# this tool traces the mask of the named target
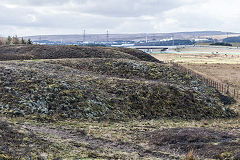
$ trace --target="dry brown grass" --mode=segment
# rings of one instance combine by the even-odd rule
[[[171,60],[175,62],[179,63],[188,68],[193,70],[202,75],[217,82],[230,85],[230,87],[237,89],[235,90],[240,90],[240,55],[236,54],[229,55],[219,54],[210,54],[192,53],[194,54],[186,53],[179,53],[177,54],[152,54],[154,57],[160,60],[167,61]]]
[[[235,88],[240,89],[240,64],[222,64],[218,63],[220,64],[184,64],[185,67],[190,68],[216,81],[223,83],[227,83],[231,86]]]
[[[197,159],[194,154],[194,150],[192,148],[186,156],[185,160],[197,160]]]
[[[240,64],[240,55],[238,54],[227,55],[221,54],[215,54],[197,53],[160,53],[155,53],[151,55],[161,61],[170,61],[170,60],[174,62],[188,64],[188,63],[199,64],[219,64],[217,63],[226,64]],[[240,54],[240,51],[239,52]]]
[[[203,36],[203,38],[212,38],[220,40],[226,38],[228,37],[226,36],[231,37],[236,37],[240,36],[239,34],[231,34],[227,35],[221,35],[207,36]]]

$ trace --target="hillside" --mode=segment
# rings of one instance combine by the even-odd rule
[[[185,73],[181,73],[170,65],[162,63],[144,52],[130,49],[118,48],[90,47],[68,46],[41,46],[30,45],[26,46],[0,46],[0,66],[1,70],[0,77],[0,96],[1,100],[0,104],[1,112],[7,115],[16,116],[37,115],[64,118],[103,120],[157,119],[164,118],[196,119],[211,118],[228,118],[238,116],[235,112],[227,108],[226,99],[232,99],[222,95],[216,90],[205,85],[200,81],[191,77]]]
[[[4,160],[15,159],[184,159],[190,150],[194,149],[194,154],[200,159],[237,159],[239,155],[239,119],[236,112],[228,108],[235,108],[234,101],[231,97],[222,95],[215,89],[204,85],[201,81],[181,72],[169,64],[165,64],[145,53],[137,50],[122,48],[88,47],[70,46],[54,46],[20,45],[18,46],[0,46],[0,159]]]
[[[236,33],[225,32],[217,31],[197,31],[195,32],[185,32],[165,33],[147,33],[148,39],[150,40],[154,39],[158,40],[165,39],[170,39],[173,35],[175,39],[192,39],[196,38],[213,37],[217,36],[218,38],[219,36],[223,37],[222,39],[226,37],[227,33],[230,34],[235,35]],[[34,41],[46,40],[51,41],[57,41],[77,43],[79,41],[83,41],[83,39],[84,39],[82,34],[78,34],[80,35],[43,35],[31,36],[23,37],[27,39],[29,38]],[[146,33],[141,33],[137,34],[109,34],[109,37],[110,41],[120,41],[118,40],[127,41],[138,41],[142,40],[145,41],[146,37]],[[85,36],[85,40],[90,42],[94,42],[95,41],[100,42],[107,41],[107,35],[105,34],[86,34]]]
[[[240,41],[240,36],[236,37],[230,37],[223,39],[223,42],[230,43],[239,43]]]

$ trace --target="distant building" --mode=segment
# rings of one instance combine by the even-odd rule
[[[194,39],[195,42],[205,42],[209,41],[209,39]]]

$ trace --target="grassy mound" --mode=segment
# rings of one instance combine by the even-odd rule
[[[0,62],[0,72],[0,106],[1,112],[9,115],[20,116],[36,114],[66,118],[73,118],[103,120],[107,119],[118,120],[141,119],[164,118],[200,119],[205,118],[228,118],[238,116],[235,112],[227,108],[224,101],[222,101],[221,94],[214,89],[208,87],[199,81],[184,73],[180,73],[175,69],[168,65],[154,62],[147,54],[139,51],[140,56],[134,56],[133,50],[123,49],[119,49],[120,54],[115,54],[116,48],[89,48],[84,47],[52,46],[42,46],[42,50],[40,50],[41,46],[29,46],[29,53],[41,57],[46,56],[45,60],[20,61]],[[76,59],[62,59],[46,60],[52,57],[48,56],[54,48],[77,49],[72,52],[63,51],[66,54],[51,54],[55,58],[68,58],[73,56]],[[80,51],[84,49],[89,54],[84,54]],[[101,55],[101,58],[91,58],[97,55]],[[7,54],[5,49],[5,55],[16,54],[11,52]],[[13,46],[8,50],[14,50]],[[91,52],[95,50],[100,53]],[[74,55],[79,55],[77,59]],[[103,50],[109,50],[107,53]],[[45,50],[46,47],[51,49]],[[24,46],[26,50],[28,46]]]
[[[159,62],[159,61],[146,53],[141,51],[137,51],[132,49],[111,48],[101,47],[94,47],[72,46],[58,46],[36,45],[20,45],[18,46],[0,46],[0,59],[1,61],[8,60],[14,60],[47,59],[52,59],[73,58],[122,58],[147,61]]]
[[[75,69],[93,73],[98,74],[104,75],[110,77],[116,77],[128,79],[141,79],[150,80],[165,79],[165,81],[171,78],[170,76],[174,74],[177,75],[175,70],[174,70],[168,66],[150,62],[133,60],[125,59],[119,59],[99,58],[91,58],[87,59],[72,59],[56,60],[48,61],[47,63],[55,64],[59,64],[61,65],[70,67]]]

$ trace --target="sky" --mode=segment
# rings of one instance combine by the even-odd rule
[[[40,35],[52,35],[75,34],[82,34],[85,28],[87,34],[94,33],[105,33],[108,29],[110,34],[131,33],[162,33],[177,32],[200,31],[217,31],[240,32],[240,0],[0,0],[0,36],[15,35],[21,36]]]

